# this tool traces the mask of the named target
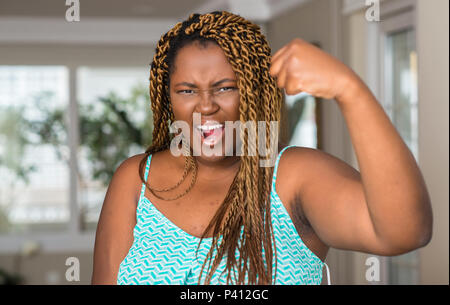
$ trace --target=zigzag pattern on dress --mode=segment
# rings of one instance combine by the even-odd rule
[[[195,254],[200,238],[191,235],[181,229],[164,216],[145,196],[145,184],[143,183],[136,213],[137,221],[133,234],[134,241],[127,255],[120,264],[117,281],[118,284],[133,284],[196,285],[199,277],[201,268],[211,245],[212,238],[203,239],[198,252],[198,258]],[[281,156],[284,150],[292,146],[287,146],[279,154],[276,160],[272,182],[271,201],[271,213],[277,252],[277,271],[276,284],[288,285],[311,284],[320,284],[322,280],[322,269],[324,264],[302,241],[289,215],[275,189],[275,184],[278,165]],[[211,279],[211,284],[226,284],[226,272],[222,273],[226,266],[226,254]],[[147,161],[144,179],[147,180],[151,159],[151,154]],[[208,261],[203,271],[201,284],[206,277]],[[237,249],[236,257],[238,260],[239,254]],[[273,267],[275,272],[275,261]]]

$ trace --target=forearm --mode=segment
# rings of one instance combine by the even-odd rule
[[[360,79],[352,82],[345,94],[336,99],[346,121],[357,158],[369,212],[378,237],[387,243],[401,247],[420,247],[427,243],[431,237],[432,223],[432,216],[429,196],[421,173],[412,153],[404,142],[379,103]]]

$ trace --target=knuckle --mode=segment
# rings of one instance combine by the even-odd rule
[[[291,59],[291,64],[297,65],[301,63],[301,58],[298,56],[291,56],[290,61]]]
[[[303,43],[305,43],[303,42],[305,41],[300,38],[296,38],[293,40],[293,44],[295,45],[299,45]]]

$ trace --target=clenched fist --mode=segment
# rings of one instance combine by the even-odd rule
[[[270,70],[270,74],[276,78],[278,86],[285,89],[286,94],[290,95],[294,95],[303,91],[317,97],[328,99],[341,99],[344,94],[356,83],[360,81],[358,77],[352,70],[337,59],[311,44],[301,39],[296,38],[275,53],[272,59],[272,64]]]

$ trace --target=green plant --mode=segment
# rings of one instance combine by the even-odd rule
[[[0,167],[5,169],[14,176],[12,180],[22,180],[27,183],[29,174],[36,170],[36,166],[31,164],[25,164],[24,161],[25,150],[27,145],[32,144],[29,134],[29,126],[23,115],[25,108],[24,106],[9,106],[0,108],[0,134],[3,135],[0,139],[2,148],[0,156]]]
[[[130,97],[127,99],[122,98],[111,92],[107,95],[98,99],[101,104],[99,111],[95,109],[97,105],[93,104],[85,105],[81,105],[80,110],[80,145],[87,150],[87,157],[92,168],[92,178],[102,181],[104,185],[108,184],[118,164],[132,154],[143,150],[145,146],[151,142],[152,134],[152,116],[149,114],[143,115],[144,119],[136,118],[132,115],[141,112],[145,112],[146,106],[149,99],[148,92],[141,87],[137,87],[132,90]]]
[[[118,164],[132,154],[140,151],[151,142],[152,134],[152,115],[148,111],[149,98],[148,89],[144,86],[136,86],[131,91],[129,97],[123,98],[112,92],[98,99],[98,103],[92,104],[79,104],[79,133],[80,147],[85,150],[89,162],[92,168],[91,179],[97,179],[107,186]],[[6,168],[17,178],[27,183],[29,174],[37,169],[38,163],[32,164],[24,164],[25,149],[29,145],[52,145],[57,156],[60,160],[69,161],[67,128],[68,112],[66,108],[52,106],[54,95],[50,92],[42,92],[34,98],[33,108],[37,110],[32,120],[24,116],[25,106],[9,106],[0,108],[0,133],[4,136],[0,138],[3,147],[0,156],[0,167]],[[140,112],[144,114],[137,118],[133,115]]]
[[[24,282],[24,278],[20,275],[14,274],[12,274],[0,268],[0,285],[18,285],[23,283]]]

